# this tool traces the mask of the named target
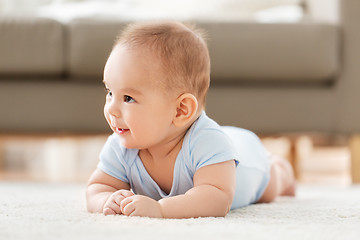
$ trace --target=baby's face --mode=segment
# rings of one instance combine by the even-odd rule
[[[176,113],[176,98],[172,98],[167,95],[158,86],[160,75],[156,63],[144,60],[149,59],[144,52],[130,50],[121,45],[117,45],[113,50],[106,64],[104,71],[104,81],[107,92],[106,101],[104,108],[105,117],[112,130],[120,136],[121,142],[126,148],[131,148],[144,149],[159,145],[167,141],[173,128],[172,121]]]

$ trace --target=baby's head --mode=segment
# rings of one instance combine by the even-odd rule
[[[148,58],[146,60],[151,67],[152,64],[157,65],[161,77],[157,79],[158,81],[153,83],[166,93],[178,96],[183,93],[192,93],[196,98],[199,105],[199,110],[204,109],[206,95],[210,84],[210,60],[207,45],[204,39],[204,32],[191,25],[185,25],[181,23],[173,21],[166,21],[162,22],[140,23],[130,24],[117,39],[115,46],[121,45],[130,50],[139,52],[142,58]]]
[[[200,32],[177,22],[159,22],[157,23],[139,23],[129,26],[118,39],[109,57],[104,70],[104,81],[107,92],[106,103],[104,109],[105,116],[112,130],[120,135],[122,143],[125,147],[143,149],[159,144],[182,134],[187,130],[200,114],[204,107],[206,94],[209,87],[210,65],[208,50]]]

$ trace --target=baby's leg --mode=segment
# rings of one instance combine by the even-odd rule
[[[273,201],[277,196],[295,196],[295,179],[293,170],[289,162],[281,157],[280,156],[272,155],[270,161],[271,162],[270,179],[264,193],[258,202],[261,203],[265,203]]]

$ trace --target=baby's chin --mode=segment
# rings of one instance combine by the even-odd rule
[[[135,143],[136,142],[130,141],[127,139],[122,138],[121,134],[120,137],[118,134],[120,144],[124,147],[128,149],[142,149],[142,147]]]

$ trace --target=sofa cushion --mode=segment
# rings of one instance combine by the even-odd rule
[[[199,27],[203,28],[208,32],[211,61],[211,77],[213,82],[284,82],[288,83],[299,82],[306,82],[315,83],[332,80],[339,70],[339,31],[337,26],[328,24],[316,23],[298,23],[290,24],[286,23],[268,24],[262,24],[254,22],[239,22],[235,23],[229,22],[209,22],[205,23],[198,23]],[[68,69],[70,76],[88,80],[95,79],[99,80],[102,76],[103,69],[116,37],[127,23],[119,21],[79,19],[69,23],[68,44],[69,48]]]
[[[62,24],[54,20],[42,18],[18,17],[1,17],[0,22],[0,76],[20,76],[24,75],[29,76],[34,75],[38,76],[41,75],[60,75],[63,71],[63,55],[64,51],[63,36],[63,28]]]
[[[107,59],[112,49],[116,37],[127,24],[126,22],[111,20],[102,20],[78,19],[68,23],[68,35],[67,44],[69,48],[68,51],[68,56],[66,60],[68,74],[73,77],[79,80],[94,81],[98,81],[102,79],[103,70]]]
[[[209,37],[209,47],[212,67],[211,74],[212,81],[222,81],[281,82],[319,82],[331,80],[339,72],[339,45],[340,47],[339,38],[340,31],[336,25],[318,23],[301,23],[289,24],[285,23],[271,24],[248,23],[206,23],[199,25],[207,30]]]

